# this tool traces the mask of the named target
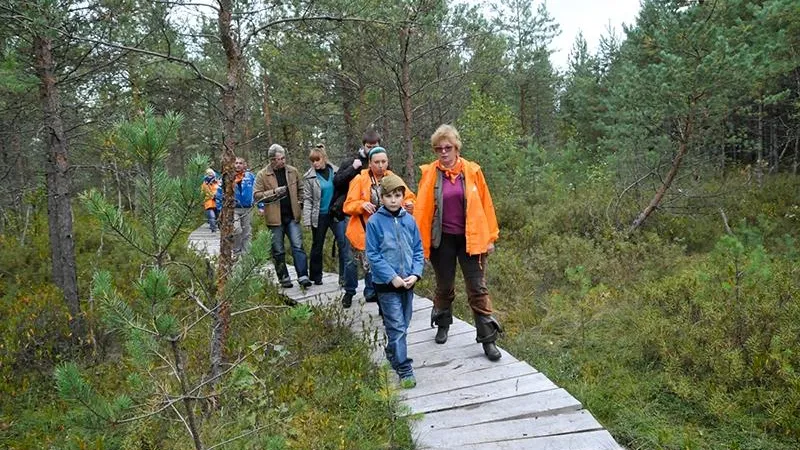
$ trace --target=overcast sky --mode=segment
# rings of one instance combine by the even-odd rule
[[[551,60],[555,67],[561,70],[566,69],[569,52],[579,31],[582,31],[591,53],[595,53],[600,37],[605,34],[609,24],[614,28],[617,35],[624,39],[622,28],[623,23],[630,25],[634,23],[640,6],[638,0],[549,0],[546,4],[548,10],[560,27],[562,34],[553,41],[553,49],[557,51],[552,55]],[[535,0],[534,4],[538,6],[540,0]]]

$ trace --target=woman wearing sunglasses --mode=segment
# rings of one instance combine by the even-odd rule
[[[486,285],[485,275],[488,254],[493,252],[499,231],[493,204],[483,173],[479,165],[460,157],[461,141],[458,131],[450,125],[441,125],[431,137],[431,144],[437,159],[433,163],[421,166],[421,178],[419,183],[416,209],[414,215],[420,231],[425,257],[429,258],[435,273],[436,285],[434,303],[431,315],[431,326],[438,326],[435,343],[444,344],[447,340],[449,327],[452,322],[452,304],[455,295],[454,286],[457,261],[463,274],[469,305],[473,313],[477,334],[477,342],[482,343],[484,352],[489,360],[496,361],[502,356],[495,343],[501,328],[498,322],[492,315],[492,304]]]

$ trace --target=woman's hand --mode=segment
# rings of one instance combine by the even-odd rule
[[[495,245],[492,243],[490,243],[487,248],[487,254],[490,254],[494,252],[495,250]]]
[[[413,214],[414,207],[414,203],[412,202],[408,202],[404,204],[403,207],[409,214]]]
[[[374,214],[377,210],[377,208],[370,202],[364,202],[362,206],[363,210],[370,214]]]

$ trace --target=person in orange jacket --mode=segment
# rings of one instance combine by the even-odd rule
[[[206,215],[210,230],[213,233],[217,231],[217,218],[219,214],[216,203],[216,196],[219,184],[219,181],[214,170],[209,167],[201,185],[201,191],[204,197],[203,207]]]
[[[389,162],[387,153],[385,148],[378,146],[371,149],[368,153],[368,168],[362,170],[350,183],[347,197],[343,205],[343,212],[351,217],[346,230],[346,235],[355,253],[355,257],[361,264],[365,273],[364,297],[367,302],[377,302],[377,296],[372,281],[368,263],[364,255],[367,220],[374,214],[381,205],[381,196],[380,183],[383,177],[392,173],[388,168]],[[403,202],[403,208],[409,213],[413,213],[415,196],[410,189],[405,191]]]
[[[434,304],[431,315],[431,326],[438,326],[435,342],[442,345],[446,342],[452,318],[451,306],[455,296],[454,286],[456,261],[461,268],[469,303],[475,321],[478,343],[482,343],[484,352],[489,360],[496,361],[502,356],[494,342],[502,331],[499,323],[492,315],[493,309],[486,284],[485,275],[488,254],[494,251],[494,243],[498,238],[499,230],[491,196],[480,166],[461,157],[460,152],[462,143],[458,131],[450,125],[442,125],[432,134],[431,143],[437,158],[433,163],[421,166],[421,176],[414,216],[420,230],[425,257],[429,259],[435,272],[436,286]]]

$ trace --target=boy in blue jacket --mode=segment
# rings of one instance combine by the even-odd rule
[[[366,228],[366,247],[365,251],[372,273],[372,280],[376,290],[388,341],[385,350],[387,358],[399,377],[401,387],[408,389],[416,386],[411,360],[407,354],[407,332],[412,313],[413,287],[422,275],[424,256],[419,230],[413,217],[404,210],[402,203],[407,187],[399,176],[393,174],[385,176],[380,182],[382,206],[369,218]]]

